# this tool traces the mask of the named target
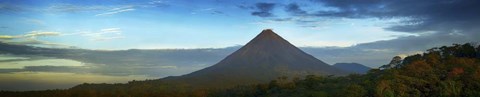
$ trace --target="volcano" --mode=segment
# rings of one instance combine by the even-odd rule
[[[168,77],[163,79],[164,81],[181,82],[189,84],[193,86],[202,87],[225,87],[244,84],[251,84],[267,82],[283,76],[290,77],[302,77],[306,75],[343,75],[347,74],[343,71],[327,64],[316,58],[304,52],[287,41],[275,33],[270,29],[265,29],[258,35],[256,37],[241,48],[214,65],[185,75],[174,77]]]

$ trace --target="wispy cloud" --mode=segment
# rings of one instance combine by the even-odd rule
[[[122,30],[119,28],[104,28],[106,29],[102,29],[98,32],[97,32],[86,34],[84,35],[91,37],[91,40],[96,41],[106,41],[116,39],[120,39],[125,37],[122,34]]]
[[[159,68],[164,68],[177,69],[178,67],[174,65],[170,66],[159,66]]]
[[[34,38],[38,36],[57,36],[61,34],[60,32],[56,32],[44,31],[31,31],[31,32],[24,35],[22,36],[25,37]]]
[[[120,28],[107,28],[105,29],[101,29],[100,31],[104,33],[114,33],[121,32]]]
[[[124,12],[132,11],[136,10],[132,7],[134,6],[129,6],[125,7],[121,7],[112,9],[107,12],[98,14],[94,15],[96,16],[104,16],[116,14]]]
[[[0,39],[11,39],[26,38],[35,38],[39,36],[57,36],[61,34],[60,32],[43,31],[42,31],[32,31],[26,34],[20,35],[0,35]]]
[[[51,42],[40,40],[39,40],[35,38],[26,38],[28,39],[24,39],[20,41],[12,41],[6,42],[11,44],[26,45],[31,45],[45,47],[70,47],[70,46],[63,44]]]
[[[31,32],[21,35],[0,35],[0,42],[9,43],[9,44],[26,45],[42,46],[53,47],[70,47],[70,46],[63,44],[51,42],[40,40],[36,37],[56,36],[62,35],[61,34],[60,32],[42,31],[31,31]]]
[[[225,15],[230,16],[228,15],[224,12],[219,10],[222,8],[203,8],[205,9],[192,10],[190,14],[200,14],[205,13],[215,15]]]
[[[16,38],[15,36],[5,35],[0,35],[0,40],[8,40]]]
[[[119,6],[109,9],[106,12],[98,14],[94,15],[96,16],[105,16],[112,15],[125,12],[134,11],[138,9],[146,8],[159,7],[164,7],[169,6],[168,2],[167,2],[163,0],[155,0],[157,1],[153,1],[135,4],[123,5]]]
[[[90,5],[92,6],[83,6],[71,4],[66,4],[60,3],[62,4],[54,4],[50,6],[45,9],[44,8],[44,12],[66,12],[70,13],[83,12],[93,12],[97,11],[106,10],[110,9],[110,6]]]
[[[97,3],[85,5],[81,5],[73,3],[66,3],[60,2],[47,4],[46,6],[33,6],[18,4],[14,4],[2,2],[0,2],[0,13],[32,13],[30,12],[37,13],[49,14],[68,13],[85,13],[92,14],[95,16],[106,16],[126,12],[142,9],[149,8],[159,8],[166,7],[170,6],[169,2],[164,0],[150,0],[146,1],[124,1],[127,3],[111,3],[111,1],[104,1],[105,2],[110,4]]]
[[[162,0],[157,0],[155,1],[151,1],[146,4],[140,5],[142,7],[165,7],[171,5],[167,3],[169,2],[168,1]]]
[[[37,19],[29,18],[25,18],[24,21],[24,23],[32,25],[43,26],[45,25],[45,22],[41,20]]]
[[[24,8],[24,7],[12,4],[2,3],[0,3],[0,13],[16,13],[24,11],[28,10],[26,9],[28,8]]]
[[[65,36],[78,35],[87,37],[92,41],[107,41],[117,39],[125,38],[122,34],[122,30],[119,28],[104,28],[106,29],[101,29],[97,31],[90,32],[88,31],[76,33],[63,33],[51,31],[41,31],[39,30],[35,31],[31,31],[25,34],[17,35],[0,35],[0,42],[9,43],[9,44],[26,45],[36,46],[47,47],[71,47],[71,46],[64,44],[46,41],[38,39],[38,37],[44,37],[61,36]]]
[[[119,39],[126,38],[123,36],[115,36],[113,37],[98,37],[91,39],[94,41],[106,41],[110,40]]]
[[[117,39],[125,38],[122,33],[123,31],[119,28],[106,28],[96,31],[84,31],[76,33],[63,34],[61,34],[65,36],[72,35],[79,35],[84,36],[89,38],[89,40],[94,41],[105,41]]]

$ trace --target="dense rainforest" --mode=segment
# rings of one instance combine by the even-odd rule
[[[420,96],[437,97],[476,97],[480,96],[480,46],[470,43],[464,44],[455,44],[451,46],[445,46],[429,49],[422,54],[411,55],[402,59],[401,63],[389,68],[375,69],[370,70],[367,74],[353,74],[346,76],[319,76],[311,75],[300,78],[293,78],[281,77],[268,83],[261,84],[236,86],[231,88],[213,89],[201,89],[178,83],[166,83],[159,80],[134,81],[124,84],[85,84],[79,85],[70,89],[62,90],[30,91],[21,92],[5,91],[0,92],[0,97],[59,97],[63,96],[78,97],[362,97],[366,96],[381,97],[416,97]]]

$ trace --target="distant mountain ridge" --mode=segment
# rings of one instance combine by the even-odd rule
[[[168,77],[161,80],[169,82],[181,82],[188,83],[194,86],[203,87],[225,87],[243,84],[267,82],[282,76],[293,77],[302,77],[306,75],[345,75],[348,73],[329,65],[302,51],[269,29],[264,30],[247,44],[218,63],[212,66],[186,75],[174,77]]]
[[[333,65],[333,66],[345,71],[353,73],[362,74],[366,74],[371,68],[358,63],[337,63]]]

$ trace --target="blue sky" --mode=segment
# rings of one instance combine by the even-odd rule
[[[29,45],[64,47],[75,47],[91,49],[120,49],[143,48],[149,49],[162,48],[218,48],[245,44],[263,29],[272,28],[276,32],[297,46],[311,46],[315,47],[336,46],[345,47],[361,43],[373,42],[373,41],[394,39],[402,36],[415,35],[413,34],[384,30],[386,25],[395,23],[399,19],[387,19],[365,18],[358,19],[348,18],[332,18],[301,16],[294,16],[283,10],[290,4],[296,4],[307,10],[334,10],[334,8],[322,6],[315,6],[309,1],[296,1],[284,0],[263,2],[261,1],[212,0],[208,1],[188,0],[154,0],[132,1],[125,0],[99,1],[90,1],[88,0],[84,2],[55,0],[55,1],[28,1],[7,0],[0,3],[1,12],[0,16],[1,24],[0,35],[7,36],[16,36],[34,33],[50,32],[56,34],[37,37],[34,38],[43,42],[48,42],[48,46],[41,43]],[[274,4],[273,9],[268,12],[273,14],[267,17],[254,15],[253,13],[260,10],[258,3]],[[27,41],[24,39],[15,39],[15,41]]]

